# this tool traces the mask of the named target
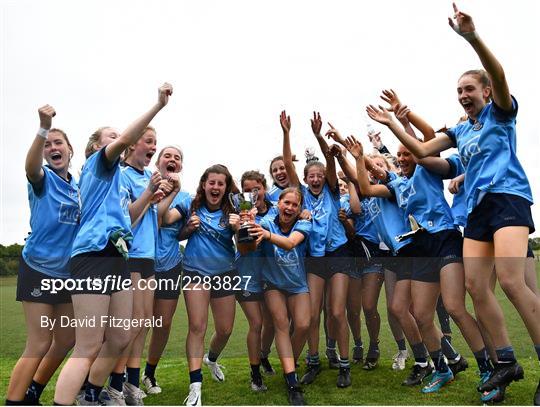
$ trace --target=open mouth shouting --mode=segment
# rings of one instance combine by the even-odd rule
[[[62,164],[62,154],[59,152],[54,152],[50,154],[50,161],[52,165],[58,166]]]
[[[167,172],[175,172],[177,167],[176,163],[173,161],[169,161],[167,164],[166,168]]]

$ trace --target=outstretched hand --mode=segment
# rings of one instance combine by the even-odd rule
[[[46,130],[50,130],[50,129],[52,125],[52,119],[56,114],[55,110],[52,106],[48,105],[44,105],[38,109],[38,112],[40,120],[40,127]]]
[[[344,156],[345,150],[344,152],[342,148],[340,145],[336,144],[332,144],[329,149],[330,154],[336,158],[339,159]]]
[[[374,148],[378,150],[382,148],[383,144],[380,136],[381,132],[374,133],[368,132],[368,134],[367,135]]]
[[[352,135],[351,134],[344,142],[345,146],[347,149],[355,159],[357,159],[363,156],[363,147],[361,143]]]
[[[374,105],[369,105],[366,107],[366,111],[368,115],[371,119],[376,121],[387,126],[389,126],[392,122],[392,118],[388,110],[381,106],[380,105],[378,110]]]
[[[382,95],[379,97],[390,105],[387,108],[388,111],[394,111],[395,113],[396,107],[397,105],[401,104],[401,102],[396,92],[392,89],[386,89],[382,91]]]
[[[453,18],[448,18],[449,24],[454,31],[467,39],[475,33],[475,26],[471,16],[460,11],[455,3],[452,3],[454,12]]]
[[[287,111],[283,110],[280,115],[280,122],[283,132],[288,134],[290,131],[291,127],[291,123],[290,116],[287,116],[286,112]]]
[[[407,126],[409,123],[408,115],[411,111],[406,105],[402,105],[398,104],[394,113],[396,117],[400,122],[402,125]]]
[[[316,136],[320,135],[321,130],[322,126],[322,120],[319,112],[314,111],[313,114],[313,119],[311,119],[311,127],[313,132]]]
[[[338,130],[329,122],[328,123],[328,124],[330,128],[326,133],[325,135],[328,139],[332,139],[336,142],[339,143],[343,143],[343,139]]]

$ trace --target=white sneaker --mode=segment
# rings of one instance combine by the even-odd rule
[[[399,350],[394,356],[393,358],[392,369],[397,371],[404,370],[406,366],[406,361],[409,357],[408,352],[407,350]]]
[[[123,383],[123,392],[125,397],[125,401],[126,405],[143,406],[144,404],[142,398],[146,397],[146,393],[139,388],[127,382]]]
[[[187,406],[201,406],[201,389],[202,383],[200,382],[195,382],[190,384],[190,390],[188,396],[185,398],[184,403]]]
[[[143,375],[142,379],[142,383],[143,383],[146,389],[146,393],[149,394],[158,394],[162,392],[161,388],[158,384],[155,378],[156,377],[152,377],[144,375]]]
[[[126,404],[124,394],[110,386],[105,386],[99,396],[99,402],[101,405],[112,406],[125,406]]]
[[[222,382],[226,379],[222,370],[225,367],[215,362],[211,362],[208,358],[208,354],[204,354],[203,362],[210,368],[212,378],[217,381]]]

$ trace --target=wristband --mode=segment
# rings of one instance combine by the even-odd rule
[[[469,42],[470,42],[479,38],[478,33],[477,35],[476,31],[471,31],[473,32],[462,33],[461,36],[467,40]]]
[[[37,135],[44,139],[47,139],[49,132],[49,130],[40,127],[37,133]]]

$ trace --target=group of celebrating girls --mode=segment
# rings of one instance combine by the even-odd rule
[[[525,376],[514,354],[501,308],[493,292],[496,280],[519,314],[540,357],[540,302],[533,261],[527,258],[527,237],[534,229],[531,213],[532,193],[516,154],[517,99],[511,96],[502,66],[476,32],[472,18],[455,7],[450,26],[472,46],[485,70],[466,71],[458,80],[458,100],[467,115],[455,126],[437,131],[401,102],[393,90],[382,91],[387,107],[367,106],[368,117],[386,126],[401,143],[394,158],[382,144],[379,134],[369,136],[378,150],[368,155],[355,136],[344,138],[332,124],[323,136],[321,115],[315,111],[310,125],[325,162],[308,153],[301,184],[290,145],[291,119],[282,111],[283,153],[270,162],[271,188],[262,173],[253,169],[242,174],[239,189],[254,196],[254,210],[239,216],[229,197],[239,191],[227,167],[219,163],[204,170],[193,196],[181,189],[182,149],[167,145],[158,153],[155,172],[149,169],[157,144],[157,132],[149,123],[167,104],[173,89],[167,82],[159,88],[157,102],[122,133],[111,127],[101,127],[90,136],[85,152],[86,158],[78,184],[68,170],[73,150],[65,132],[51,126],[55,111],[49,104],[39,109],[40,128],[26,156],[31,231],[21,257],[16,299],[23,303],[27,329],[26,349],[13,369],[6,400],[7,405],[38,404],[43,389],[72,349],[57,379],[54,397],[56,405],[142,405],[145,394],[161,393],[155,371],[167,342],[180,294],[184,296],[188,322],[186,345],[190,384],[186,405],[202,405],[202,364],[207,365],[214,380],[226,380],[218,359],[232,334],[237,300],[248,321],[247,345],[252,391],[266,391],[262,375],[276,373],[267,356],[274,341],[285,380],[289,404],[306,405],[301,385],[313,384],[321,370],[319,338],[322,312],[329,364],[337,370],[337,388],[351,387],[351,362],[361,363],[366,371],[378,366],[380,319],[376,304],[384,281],[390,325],[397,347],[392,369],[405,370],[408,341],[414,364],[403,385],[420,385],[423,393],[437,392],[469,364],[452,345],[445,311],[457,325],[476,360],[480,376],[477,388],[482,402],[503,401],[508,384]],[[143,377],[140,364],[149,327],[133,326],[130,330],[113,324],[42,327],[42,317],[102,320],[104,316],[126,319],[160,318],[163,323],[152,328]],[[114,284],[96,293],[91,287],[55,293],[40,290],[42,279],[104,279],[112,277],[133,287],[125,290]],[[360,332],[360,313],[363,307],[370,342],[365,357]],[[254,244],[243,246],[234,239],[246,222]],[[179,280],[183,288],[158,284],[155,292],[139,281]],[[206,353],[204,347],[210,305],[215,329]],[[300,380],[295,373],[307,342],[306,368]],[[451,179],[452,205],[447,204],[442,180]],[[465,292],[471,294],[475,317],[465,308]],[[439,152],[455,147],[458,153],[442,159]],[[440,316],[442,331],[433,323],[436,310]],[[540,404],[540,382],[533,403]],[[355,342],[349,355],[350,331]],[[179,241],[187,240],[183,254]],[[338,178],[337,161],[343,173]]]

